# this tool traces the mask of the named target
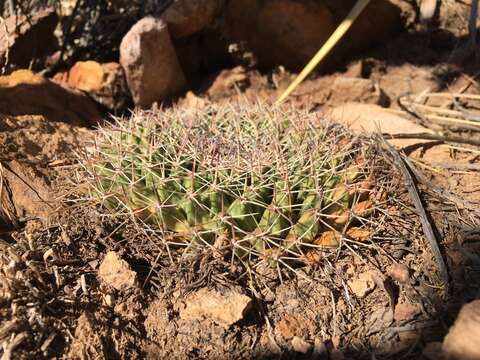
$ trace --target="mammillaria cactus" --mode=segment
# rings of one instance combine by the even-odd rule
[[[235,107],[214,107],[194,113],[180,110],[137,112],[128,120],[121,120],[100,130],[95,153],[85,167],[90,175],[89,186],[93,195],[116,214],[133,215],[137,219],[156,228],[167,236],[172,246],[184,245],[191,249],[197,246],[208,246],[240,259],[285,258],[306,261],[309,250],[319,246],[337,246],[338,237],[325,234],[365,234],[365,230],[354,228],[355,221],[371,211],[373,206],[370,196],[371,180],[366,147],[362,147],[340,126],[328,124],[316,114],[268,109],[254,105],[243,108]]]

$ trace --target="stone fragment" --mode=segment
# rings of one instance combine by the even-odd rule
[[[375,288],[375,284],[370,273],[366,272],[367,273],[362,273],[347,282],[349,287],[355,295],[359,298],[363,298]]]
[[[0,67],[4,66],[8,56],[8,63],[17,67],[28,67],[33,59],[43,56],[55,42],[54,31],[58,22],[58,18],[54,9],[51,8],[28,15],[28,19],[25,15],[11,16],[5,19],[5,23],[0,25]]]
[[[96,328],[94,319],[92,314],[88,313],[84,313],[79,317],[75,331],[75,335],[66,358],[73,359],[95,359],[106,358],[107,352],[101,335]]]
[[[408,303],[400,303],[395,306],[394,319],[396,321],[410,320],[417,316],[421,311],[420,307],[416,304]]]
[[[125,72],[127,83],[135,105],[144,108],[150,108],[155,101],[159,103],[166,98],[179,92],[186,85],[186,79],[179,63],[171,41],[167,25],[163,20],[148,16],[142,19],[135,24],[123,38],[120,47],[120,62]]]
[[[168,25],[169,30],[173,38],[179,38],[189,36],[202,30],[210,24],[212,23],[220,8],[220,4],[219,0],[175,0],[165,11],[161,16],[161,17]]]
[[[389,99],[385,93],[375,81],[368,79],[344,77],[336,77],[329,91],[329,104],[334,106],[342,104],[346,102],[357,102],[373,104],[384,106],[389,106]]]
[[[7,76],[0,76],[0,114],[13,115],[42,115],[46,118],[51,121],[68,123],[74,125],[90,126],[98,124],[102,119],[94,103],[84,94],[80,92],[65,88],[49,80],[38,74],[35,74],[29,70],[18,70]]]
[[[213,82],[207,91],[207,94],[210,98],[215,99],[225,95],[235,89],[235,87],[242,88],[248,84],[248,77],[246,73],[245,68],[241,66],[238,66],[232,69],[223,70],[218,74]]]
[[[202,288],[188,297],[185,301],[183,308],[180,309],[180,318],[188,320],[199,320],[208,319],[228,329],[229,327],[245,317],[252,305],[252,299],[247,296],[234,291],[223,293],[216,291]]]
[[[394,263],[396,264],[393,264],[388,268],[387,273],[395,280],[402,284],[408,284],[410,280],[410,271],[408,267],[406,265],[398,263]]]
[[[308,353],[312,348],[312,345],[303,339],[303,338],[296,336],[291,340],[291,344],[294,351],[304,354]]]
[[[98,275],[103,282],[117,290],[122,291],[128,290],[137,287],[137,273],[131,269],[130,265],[126,261],[122,260],[116,252],[110,250],[106,255],[99,268]]]
[[[346,126],[351,130],[357,133],[373,134],[378,132],[383,133],[395,134],[404,133],[433,133],[433,131],[423,127],[399,115],[387,111],[378,105],[357,103],[351,102],[336,107],[327,113],[328,118],[334,121],[342,124]],[[421,143],[428,142],[430,140],[416,139],[392,139],[388,142],[398,147],[404,147]]]
[[[463,305],[454,324],[450,329],[447,335],[444,339],[442,349],[449,359],[462,360],[480,360],[480,348],[479,344],[480,334],[480,300],[476,300],[464,305]]]

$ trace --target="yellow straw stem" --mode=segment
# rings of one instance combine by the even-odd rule
[[[310,61],[296,78],[279,98],[276,102],[277,105],[282,103],[293,91],[309,74],[330,51],[348,30],[356,19],[368,4],[371,0],[358,0],[350,12],[330,37]]]

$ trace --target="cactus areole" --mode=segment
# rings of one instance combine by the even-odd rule
[[[369,233],[360,222],[372,211],[371,182],[366,148],[361,146],[340,126],[328,124],[317,114],[300,113],[296,111],[265,110],[260,106],[207,108],[198,112],[175,110],[156,112],[136,112],[129,120],[121,120],[99,131],[95,153],[86,166],[90,176],[89,187],[91,194],[115,214],[128,215],[162,232],[176,246],[206,246],[232,254],[235,258],[246,259],[268,258],[273,261],[283,258],[305,261],[313,248],[337,246],[345,234]]]

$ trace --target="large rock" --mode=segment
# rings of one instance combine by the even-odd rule
[[[465,360],[480,360],[480,348],[479,344],[480,334],[480,300],[476,300],[463,306],[454,324],[450,329],[443,343],[443,350],[448,359]]]
[[[8,55],[8,63],[20,67],[28,67],[32,60],[43,55],[55,42],[54,31],[58,22],[58,18],[54,9],[47,9],[30,15],[28,18],[24,15],[18,16],[11,16],[5,20],[5,26],[0,24],[0,66],[4,66]]]
[[[160,102],[167,97],[180,91],[186,85],[186,80],[174,50],[166,23],[162,20],[151,17],[146,17],[137,22],[124,37],[120,46],[120,62],[125,72],[128,85],[135,104],[143,108],[148,108],[155,102]]]
[[[172,5],[170,5],[162,15],[162,19],[164,19],[168,25],[169,30],[173,38],[181,38],[198,32],[202,30],[211,23],[212,23],[220,8],[220,4],[219,0],[175,0]]]
[[[260,67],[270,67],[278,65],[282,65],[294,70],[302,69],[329,37],[355,4],[356,0],[326,0],[322,1],[308,0],[273,0],[269,1],[253,0],[235,0],[228,3],[226,9],[226,36],[237,42],[245,41],[247,45],[257,55]],[[374,43],[386,40],[394,30],[400,27],[400,9],[386,0],[373,0],[352,26],[352,28],[335,48],[331,55],[323,62],[322,66],[336,65],[347,54],[368,47]]]
[[[79,92],[67,89],[43,77],[28,70],[18,70],[7,76],[0,76],[0,114],[13,115],[41,115],[51,121],[64,122],[76,125],[93,125],[97,124],[101,121],[101,117],[94,103],[85,95]]]

